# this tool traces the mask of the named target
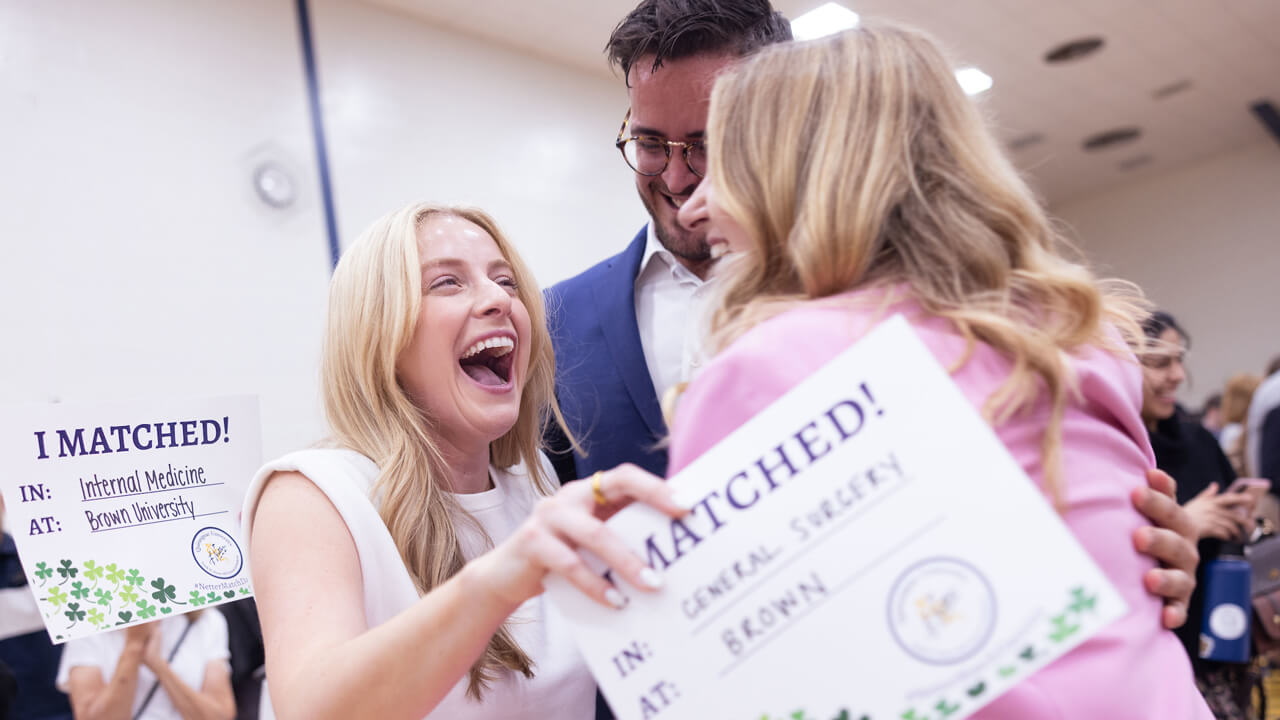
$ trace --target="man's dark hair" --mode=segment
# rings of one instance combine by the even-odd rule
[[[1142,323],[1144,334],[1149,338],[1157,338],[1166,330],[1172,328],[1180,335],[1186,345],[1190,347],[1190,337],[1171,314],[1158,310],[1149,315]]]
[[[648,55],[654,55],[653,69],[660,67],[665,60],[674,60],[704,53],[728,53],[742,57],[763,46],[792,39],[790,23],[766,0],[644,0],[615,27],[605,48],[611,63],[620,68],[629,85],[629,72],[636,60]]]

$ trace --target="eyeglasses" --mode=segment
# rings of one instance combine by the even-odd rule
[[[637,173],[647,176],[661,175],[667,169],[673,146],[681,149],[683,158],[691,172],[699,177],[705,177],[707,165],[707,153],[705,144],[701,141],[687,142],[670,141],[657,136],[624,136],[630,120],[630,110],[628,110],[621,127],[615,145],[620,150],[626,163]]]

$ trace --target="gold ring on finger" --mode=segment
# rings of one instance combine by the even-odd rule
[[[602,506],[610,504],[602,489],[601,482],[603,471],[596,471],[591,478],[591,488],[594,499],[597,504]]]

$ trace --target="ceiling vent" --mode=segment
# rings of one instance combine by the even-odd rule
[[[1259,100],[1251,105],[1250,109],[1276,140],[1280,142],[1280,113],[1275,104],[1267,100]]]
[[[1098,36],[1092,36],[1074,40],[1063,44],[1052,49],[1045,54],[1044,61],[1049,64],[1056,64],[1069,62],[1081,59],[1097,52],[1104,46],[1104,40]]]
[[[1045,134],[1037,132],[1032,132],[1014,138],[1008,142],[1008,148],[1012,151],[1020,151],[1032,146],[1042,143],[1045,139]]]
[[[1136,141],[1141,135],[1141,130],[1136,127],[1123,127],[1113,129],[1092,135],[1084,140],[1083,147],[1086,151],[1097,151],[1127,144]]]
[[[1171,83],[1156,89],[1153,93],[1153,99],[1161,100],[1188,90],[1192,87],[1192,82],[1188,79],[1181,79],[1181,80]]]

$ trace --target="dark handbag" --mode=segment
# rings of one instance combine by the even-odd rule
[[[1271,532],[1245,548],[1245,553],[1251,568],[1251,592],[1254,620],[1253,641],[1258,654],[1265,655],[1280,648],[1280,535]]]

